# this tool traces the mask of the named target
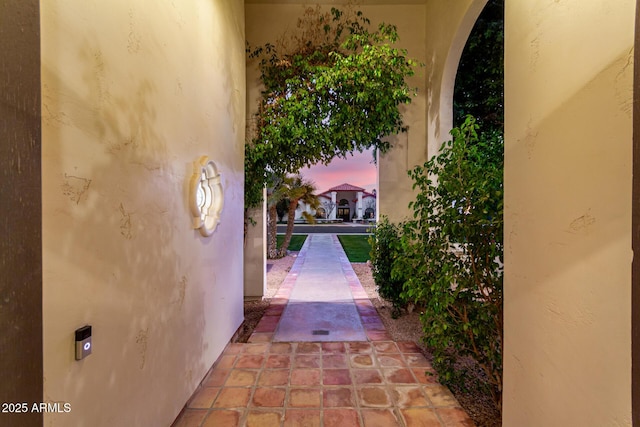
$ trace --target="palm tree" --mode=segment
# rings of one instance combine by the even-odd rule
[[[317,209],[320,205],[319,199],[315,195],[316,189],[315,184],[311,181],[305,179],[299,174],[294,176],[276,177],[272,178],[272,187],[267,189],[267,208],[268,212],[267,233],[267,258],[274,259],[284,257],[292,236],[295,218],[295,212],[300,202],[307,204],[311,209]],[[285,201],[288,216],[286,234],[281,248],[278,251],[277,244],[277,233],[278,207]],[[316,219],[306,211],[302,214],[308,222],[314,223]]]
[[[274,186],[267,188],[267,210],[268,214],[267,231],[267,258],[274,259],[284,256],[279,254],[277,247],[277,226],[278,216],[277,207],[281,202],[287,198],[287,194],[288,188],[285,182],[288,178],[274,178],[272,180]]]
[[[281,257],[285,256],[292,236],[294,226],[295,212],[300,202],[304,203],[314,210],[320,206],[319,200],[315,194],[317,190],[314,181],[306,180],[301,174],[284,178],[284,185],[287,187],[286,196],[289,200],[288,216],[286,232],[283,243],[277,256]],[[315,222],[314,217],[305,210],[302,214],[308,222]]]

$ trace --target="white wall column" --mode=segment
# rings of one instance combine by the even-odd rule
[[[362,199],[363,195],[363,192],[359,191],[357,194],[357,202],[356,207],[357,219],[360,220],[363,218],[363,203]]]
[[[266,244],[267,226],[267,210],[265,201],[261,206],[250,211],[250,216],[256,223],[247,227],[244,248],[244,296],[247,297],[259,298],[263,297],[266,291],[267,280],[266,279],[266,259],[267,251]],[[266,201],[266,188],[263,192],[263,197]]]
[[[329,219],[334,220],[336,219],[337,209],[337,205],[336,198],[337,194],[336,191],[332,191],[331,194],[331,201],[333,208],[329,215]]]

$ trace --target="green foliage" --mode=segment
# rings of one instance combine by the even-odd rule
[[[386,152],[390,144],[384,137],[404,130],[399,106],[410,102],[412,91],[404,80],[413,74],[416,63],[408,57],[405,50],[392,47],[398,38],[396,26],[382,24],[373,32],[369,27],[369,20],[360,12],[344,12],[335,8],[326,13],[319,7],[308,8],[299,20],[296,33],[284,35],[279,47],[271,44],[248,49],[249,59],[258,61],[263,87],[254,128],[249,131],[251,138],[245,149],[245,167],[246,207],[252,207],[260,203],[261,188],[269,185],[267,177],[272,173],[278,176],[296,172],[303,167],[318,163],[328,164],[335,156],[345,157],[348,153],[373,147]]]
[[[369,240],[371,246],[370,257],[372,268],[372,272],[377,288],[378,294],[385,299],[393,303],[394,309],[393,315],[398,316],[401,307],[405,305],[405,300],[402,294],[403,290],[404,278],[398,275],[392,276],[392,268],[395,260],[401,256],[399,242],[400,230],[399,226],[390,222],[385,216],[382,216],[376,226]]]
[[[410,206],[414,212],[414,219],[404,223],[401,244],[405,256],[398,258],[393,271],[407,279],[405,297],[418,302],[424,307],[423,324],[427,344],[434,349],[434,366],[445,381],[456,381],[456,371],[453,367],[456,356],[472,356],[484,370],[496,402],[500,403],[502,384],[502,349],[503,337],[502,322],[503,197],[503,146],[501,138],[478,139],[476,121],[469,116],[461,127],[452,130],[452,140],[444,144],[438,156],[409,172],[419,193],[416,199]]]
[[[292,235],[290,241],[289,245],[287,249],[290,251],[300,251],[308,235]],[[278,248],[281,248],[284,240],[285,235],[277,234],[277,244]]]
[[[268,173],[266,169],[266,164],[258,152],[252,149],[252,145],[245,144],[244,170],[245,180],[244,194],[245,214],[245,229],[248,222],[252,222],[247,217],[247,213],[248,209],[259,207],[263,201],[263,192],[264,188],[273,186],[272,179],[273,175]]]
[[[500,406],[502,385],[503,301],[502,271],[503,249],[503,145],[501,137],[478,137],[478,126],[472,117],[467,117],[462,127],[452,129],[452,140],[444,144],[438,155],[409,173],[418,192],[415,200],[410,204],[414,218],[397,225],[381,222],[376,233],[377,244],[372,254],[374,276],[385,298],[414,302],[421,310],[425,341],[432,350],[434,357],[433,364],[443,382],[463,385],[464,373],[454,368],[457,357],[470,356],[476,360],[486,376],[487,385],[496,403]]]
[[[370,258],[371,247],[368,236],[364,235],[337,235],[338,238],[350,262],[356,262],[360,263],[368,261]]]
[[[458,126],[463,123],[467,115],[474,115],[485,132],[502,132],[504,119],[503,96],[504,86],[503,82],[504,66],[504,0],[489,0],[476,22],[462,53],[456,77],[454,93],[454,125]]]

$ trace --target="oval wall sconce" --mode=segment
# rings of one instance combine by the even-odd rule
[[[194,173],[191,178],[190,183],[190,208],[193,215],[194,223],[194,228],[199,230],[202,235],[206,237],[212,235],[219,223],[224,200],[220,176],[213,161],[209,160],[208,156],[201,156],[194,164]]]

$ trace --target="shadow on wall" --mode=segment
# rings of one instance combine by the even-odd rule
[[[172,421],[206,372],[202,356],[210,346],[205,340],[205,283],[215,283],[214,271],[202,257],[215,255],[214,238],[206,240],[194,229],[191,234],[184,233],[188,220],[187,177],[191,172],[191,163],[176,171],[175,157],[169,152],[158,114],[158,87],[152,81],[131,76],[125,86],[137,88],[131,93],[124,93],[111,78],[117,65],[107,63],[98,46],[86,42],[79,55],[84,66],[82,86],[90,90],[85,94],[60,79],[55,68],[43,63],[43,196],[45,383],[45,400],[71,402],[72,412],[68,414],[49,414],[49,419],[57,425],[90,426],[98,416],[107,426],[125,422],[130,425],[151,425],[159,419]],[[82,361],[75,363],[71,346],[74,330],[84,322],[93,324],[94,354]],[[191,250],[193,254],[179,252],[178,248]]]
[[[619,174],[596,174],[592,172],[603,168],[603,152],[606,158],[615,159],[629,158],[625,144],[607,144],[602,142],[611,138],[609,128],[604,128],[597,122],[586,123],[582,126],[567,126],[579,117],[609,117],[609,127],[623,129],[632,115],[632,98],[616,97],[602,98],[596,105],[589,98],[590,94],[599,92],[601,87],[613,87],[619,94],[632,78],[632,67],[624,67],[631,62],[633,51],[624,51],[610,64],[595,74],[594,78],[568,95],[557,108],[549,112],[537,123],[530,123],[521,135],[509,135],[518,141],[505,146],[505,153],[512,163],[521,162],[524,166],[518,169],[518,173],[537,178],[526,181],[527,186],[520,185],[521,193],[511,196],[514,206],[532,206],[532,202],[524,203],[518,199],[547,200],[520,213],[513,207],[509,229],[505,228],[505,237],[526,234],[539,223],[547,223],[543,233],[536,232],[533,241],[528,242],[535,247],[547,246],[553,250],[537,254],[539,264],[544,265],[547,277],[562,276],[572,269],[581,269],[580,265],[597,254],[603,255],[609,250],[608,246],[624,245],[629,236],[620,233],[624,227],[615,227],[614,222],[626,222],[622,212],[631,212],[619,204],[619,192],[610,189],[620,187],[620,180],[624,173],[624,168],[618,168]],[[591,202],[585,206],[584,189],[588,189],[591,194],[598,194],[598,204],[592,208]],[[553,158],[553,166],[546,169],[544,174],[539,174],[540,160]],[[582,301],[596,296],[579,292],[575,296],[576,307],[582,307]],[[510,246],[505,245],[505,253],[511,252]],[[620,113],[615,114],[616,123],[612,116],[612,110]],[[620,232],[613,233],[613,228]]]

